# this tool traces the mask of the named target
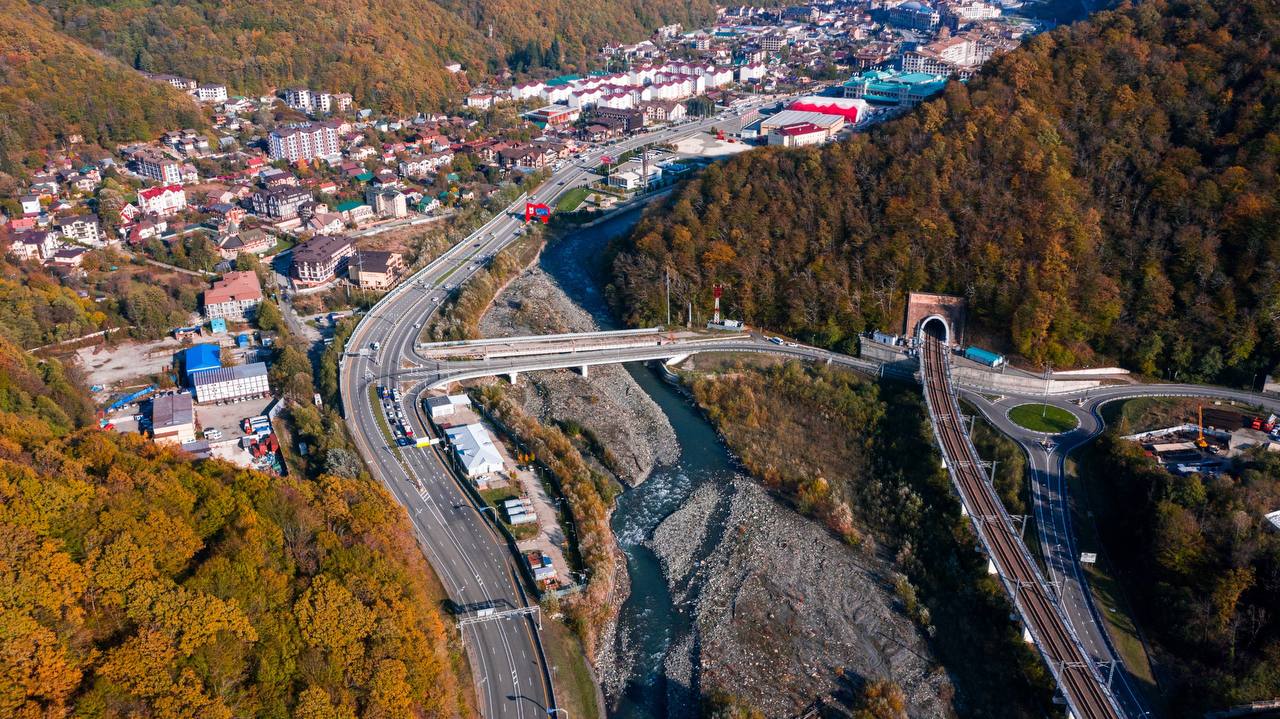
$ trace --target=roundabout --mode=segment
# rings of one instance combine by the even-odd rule
[[[1026,403],[1014,406],[1006,413],[1010,421],[1027,430],[1044,434],[1059,434],[1070,431],[1079,426],[1079,421],[1075,415],[1063,408],[1055,405],[1039,403]]]

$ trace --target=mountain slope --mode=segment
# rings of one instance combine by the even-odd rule
[[[437,595],[427,585],[430,574],[402,511],[380,486],[365,478],[267,476],[218,461],[195,462],[180,453],[133,436],[71,426],[93,416],[53,360],[39,363],[0,337],[0,657],[0,716],[199,717],[452,717],[472,715],[456,675]]]
[[[151,138],[168,129],[198,127],[204,123],[199,107],[189,97],[163,84],[152,82],[115,60],[105,56],[58,32],[45,14],[26,0],[0,0],[0,171],[12,170],[3,163],[27,149],[45,147],[72,134],[82,134],[87,141],[101,144]]]
[[[899,327],[905,292],[923,289],[966,295],[971,299],[971,329],[980,337],[1031,359],[1061,364],[1117,357],[1133,368],[1193,378],[1249,379],[1276,353],[1280,314],[1280,196],[1277,169],[1280,153],[1280,15],[1272,3],[1217,0],[1152,0],[1045,34],[998,60],[967,87],[953,83],[943,97],[868,134],[822,149],[753,152],[709,170],[648,215],[618,252],[612,296],[631,322],[653,322],[662,316],[662,268],[670,266],[678,293],[706,308],[712,282],[723,281],[732,311],[751,322],[837,346],[850,347],[858,330]]]
[[[556,37],[557,52],[569,62],[581,63],[606,40],[641,37],[663,21],[715,16],[707,0],[694,0],[692,11],[683,0],[663,0],[655,4],[634,0],[555,0],[533,3],[522,0],[489,0],[479,3],[444,0],[325,0],[303,3],[280,0],[199,0],[179,3],[168,0],[40,0],[62,30],[142,70],[177,73],[204,81],[225,82],[234,92],[257,93],[295,84],[336,92],[351,92],[359,102],[398,113],[436,107],[459,92],[462,79],[447,72],[443,65],[456,60],[479,75],[498,67],[518,49],[526,53],[532,41],[541,63]]]

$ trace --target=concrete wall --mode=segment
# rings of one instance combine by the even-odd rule
[[[1014,371],[1001,372],[952,356],[952,377],[956,384],[967,388],[984,390],[999,393],[1028,394],[1043,394],[1046,390],[1046,383],[1043,378]],[[862,337],[860,357],[881,363],[885,372],[901,376],[918,373],[918,358],[902,347],[887,345]],[[1074,392],[1100,386],[1100,382],[1095,380],[1052,380],[1048,382],[1048,394],[1060,394]]]

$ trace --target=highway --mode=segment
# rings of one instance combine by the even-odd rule
[[[1049,576],[1033,599],[1037,605],[1048,602],[1060,616],[1077,649],[1093,660],[1093,670],[1083,661],[1059,662],[1059,666],[1086,673],[1109,686],[1117,706],[1109,716],[1149,716],[1146,702],[1118,661],[1100,614],[1094,606],[1078,560],[1065,479],[1065,458],[1071,451],[1096,437],[1105,427],[1099,410],[1105,403],[1138,397],[1201,397],[1250,403],[1280,413],[1280,399],[1245,391],[1199,385],[1133,384],[1096,387],[1071,394],[1050,396],[1048,401],[1077,415],[1081,426],[1046,443],[1047,436],[1022,429],[1007,419],[1006,411],[1019,403],[1045,401],[1044,395],[1008,395],[996,401],[966,389],[963,393],[997,428],[1021,444],[1028,455],[1034,512]],[[767,353],[839,365],[877,375],[883,370],[877,362],[791,342],[778,343],[758,333],[668,334],[652,328],[624,332],[512,338],[465,343],[442,343],[422,350],[427,359],[421,366],[402,371],[432,388],[471,378],[612,363],[677,359],[702,352],[744,352]],[[963,498],[971,516],[980,516],[979,527],[994,526],[988,519],[998,518],[1006,524],[1003,537],[1020,545],[1007,514],[993,494]],[[964,456],[971,446],[951,435],[944,449],[948,457]],[[1032,565],[1014,560],[1030,557],[1023,548],[1010,544],[1007,565],[1020,564],[1023,574]],[[935,410],[944,428],[956,423],[958,408]],[[1031,591],[1032,580],[1022,579],[1012,583],[1021,593]],[[934,407],[944,406],[945,399],[933,394]],[[978,462],[975,452],[958,464]],[[972,509],[981,501],[986,510]]]
[[[364,316],[347,343],[340,373],[343,413],[359,452],[377,478],[407,510],[422,548],[455,606],[465,608],[491,602],[497,610],[528,606],[513,555],[450,474],[436,450],[392,447],[380,428],[378,413],[383,411],[368,399],[374,385],[418,379],[405,376],[405,370],[416,366],[415,346],[424,325],[453,291],[485,265],[488,258],[519,237],[524,224],[522,198],[390,292]],[[479,711],[484,717],[521,719],[545,715],[556,707],[551,678],[538,636],[536,618],[519,616],[466,625],[463,635],[475,683]],[[553,206],[559,195],[588,181],[601,156],[693,135],[736,117],[731,113],[728,119],[712,118],[668,128],[586,151],[580,158],[567,162],[527,198]],[[420,383],[405,387],[405,412],[420,411],[418,397],[424,386]],[[426,424],[416,415],[417,430],[426,436]]]

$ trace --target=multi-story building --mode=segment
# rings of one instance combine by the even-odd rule
[[[155,153],[143,152],[136,157],[137,170],[140,175],[157,182],[169,185],[181,184],[183,180],[183,173],[181,164],[170,158]]]
[[[357,253],[348,263],[348,278],[363,290],[388,290],[397,280],[405,267],[401,253],[382,251],[363,251]]]
[[[400,218],[408,215],[408,205],[406,195],[394,186],[387,186],[380,189],[369,188],[366,192],[366,201],[378,216],[384,218]]]
[[[285,185],[270,189],[257,191],[252,197],[252,205],[255,214],[276,220],[289,220],[299,216],[299,207],[312,200],[311,194],[307,189]]]
[[[137,204],[143,214],[153,213],[163,218],[174,215],[186,209],[187,205],[185,191],[181,185],[172,184],[140,190],[137,194]]]
[[[212,287],[204,293],[204,311],[207,320],[221,318],[239,321],[247,320],[261,303],[263,296],[260,284],[256,273],[252,271],[227,272],[222,278],[213,282]]]
[[[317,285],[332,281],[337,275],[345,273],[348,260],[355,252],[354,242],[351,238],[319,235],[295,247],[292,253],[292,272],[295,283],[301,285]]]
[[[317,158],[327,158],[336,156],[339,152],[337,131],[333,126],[325,123],[320,123],[272,130],[268,137],[268,146],[270,157],[274,160],[282,159],[292,162]]]
[[[54,219],[54,226],[63,238],[95,247],[99,247],[104,244],[97,215],[93,214],[84,214],[75,216],[61,217]]]
[[[226,86],[221,84],[199,84],[194,91],[194,96],[199,100],[203,102],[223,102],[228,99],[228,95]]]
[[[943,76],[957,75],[962,79],[968,79],[985,62],[990,58],[994,50],[994,46],[974,38],[963,36],[955,36],[933,42],[904,53],[902,60],[902,71],[909,73],[924,73]]]
[[[312,92],[308,89],[304,88],[289,88],[284,91],[284,99],[287,106],[294,109],[306,112],[311,112],[314,108]]]
[[[655,101],[641,103],[638,108],[645,113],[646,124],[656,124],[683,121],[687,115],[687,110],[683,102],[671,101]]]
[[[934,30],[941,24],[941,15],[934,7],[918,0],[909,0],[888,10],[888,19],[891,24],[908,29],[923,30]]]

